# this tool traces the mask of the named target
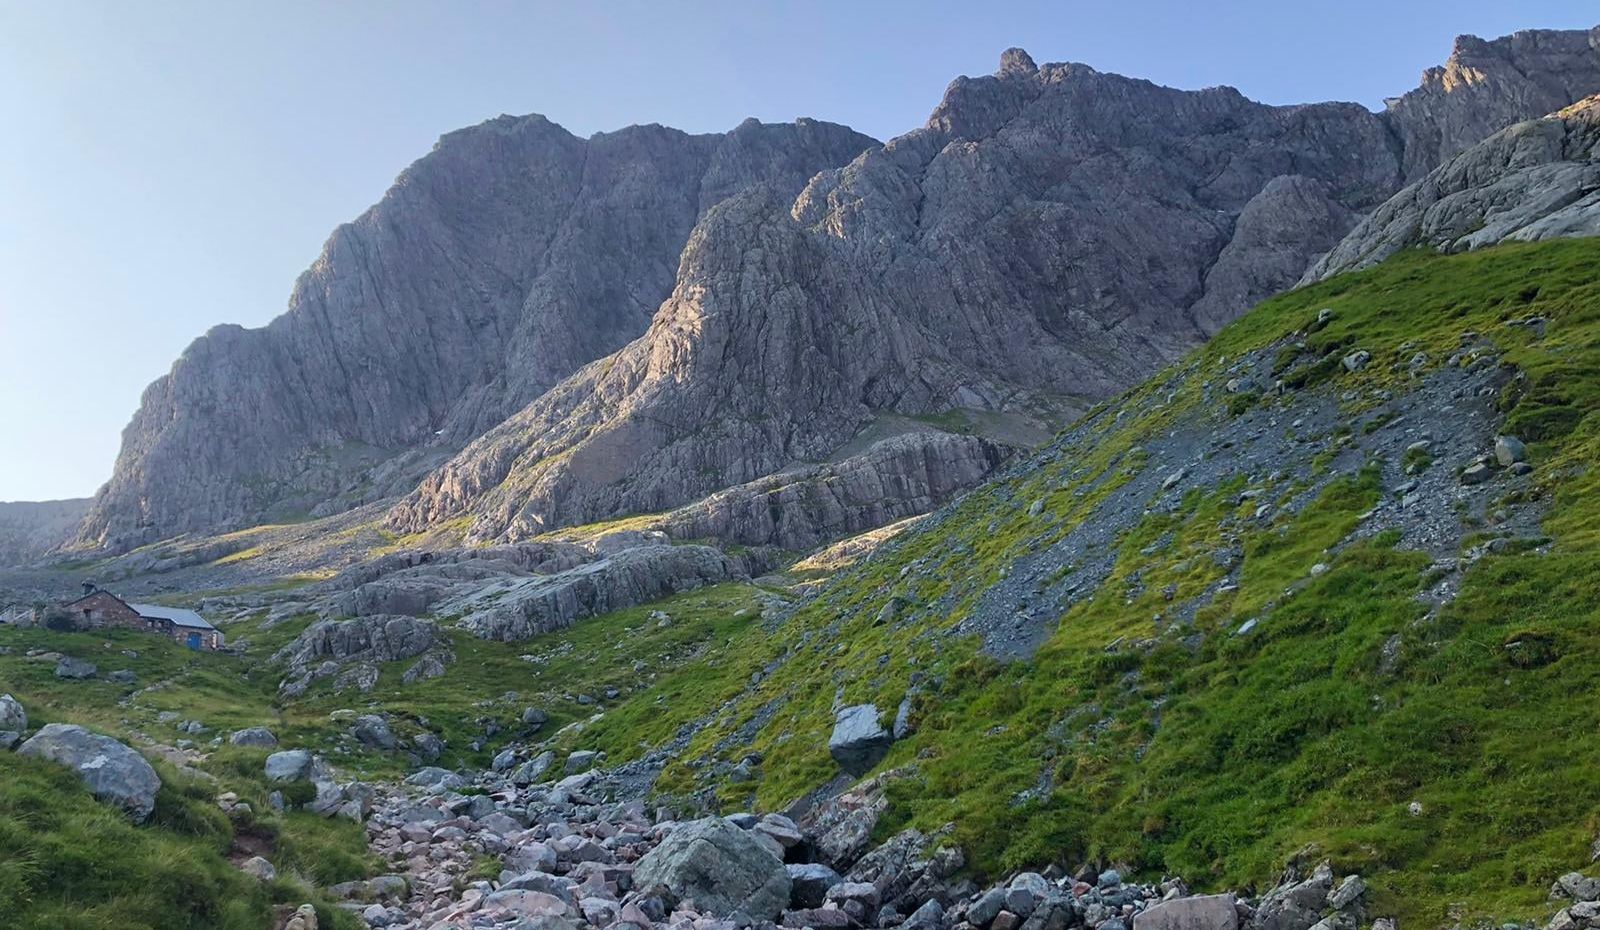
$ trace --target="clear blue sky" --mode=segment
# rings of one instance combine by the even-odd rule
[[[504,113],[542,112],[580,135],[650,121],[694,131],[725,131],[747,116],[782,122],[804,115],[839,121],[883,139],[920,125],[955,75],[990,73],[1004,47],[1022,45],[1039,61],[1076,61],[1185,88],[1229,84],[1272,104],[1343,98],[1372,106],[1414,85],[1423,67],[1443,61],[1455,34],[1499,35],[1522,27],[1592,27],[1600,18],[1593,0],[1360,0],[1314,6],[1277,2],[998,2],[991,0],[888,2],[361,2],[0,2],[0,391],[0,500],[87,496],[108,477],[124,426],[147,383],[164,372],[189,341],[217,322],[260,325],[283,310],[294,277],[313,260],[330,230],[376,200],[399,171],[444,132]]]

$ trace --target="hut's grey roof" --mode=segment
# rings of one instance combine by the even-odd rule
[[[168,620],[181,627],[205,630],[216,629],[193,610],[135,603],[130,603],[129,606],[142,617],[153,619],[163,619]]]

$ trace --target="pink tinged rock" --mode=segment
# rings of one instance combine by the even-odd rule
[[[521,890],[496,891],[483,899],[483,907],[503,909],[515,914],[526,917],[566,917],[572,909],[562,900],[552,895],[537,891]]]
[[[1159,903],[1135,915],[1133,919],[1133,930],[1238,930],[1238,919],[1234,894],[1220,894],[1179,898]]]

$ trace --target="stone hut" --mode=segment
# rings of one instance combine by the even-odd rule
[[[126,602],[110,592],[86,582],[84,596],[63,605],[63,609],[82,617],[90,628],[125,628],[164,635],[192,649],[208,651],[220,649],[223,644],[223,634],[194,611],[186,609]]]

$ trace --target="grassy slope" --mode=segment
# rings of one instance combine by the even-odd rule
[[[1600,347],[1600,239],[1502,248],[1464,256],[1403,255],[1379,268],[1269,300],[1186,361],[1110,406],[1065,453],[984,488],[846,572],[775,635],[750,630],[696,681],[702,710],[712,710],[777,655],[792,657],[700,735],[685,757],[764,755],[760,783],[719,785],[726,806],[782,806],[836,773],[825,751],[835,694],[893,709],[919,673],[918,734],[896,745],[884,767],[914,764],[917,775],[893,791],[892,824],[931,827],[951,820],[981,871],[1095,856],[1222,887],[1270,878],[1286,858],[1309,843],[1374,880],[1382,909],[1433,927],[1460,915],[1524,916],[1539,911],[1552,878],[1585,862],[1600,818],[1600,740],[1594,739],[1593,697],[1600,680]],[[1155,636],[1163,586],[1175,583],[1180,601],[1222,575],[1206,557],[1222,522],[1248,513],[1233,487],[1191,491],[1180,513],[1150,515],[1119,544],[1115,569],[1096,597],[1073,607],[1033,661],[1003,666],[977,655],[975,642],[945,636],[1017,557],[1051,540],[1025,510],[1042,497],[1061,535],[1125,476],[1139,443],[1182,420],[1226,421],[1225,405],[1202,408],[1200,381],[1224,382],[1225,360],[1304,330],[1323,306],[1335,308],[1333,323],[1306,338],[1316,355],[1359,344],[1375,361],[1358,375],[1323,369],[1339,388],[1404,387],[1403,362],[1420,349],[1440,365],[1469,329],[1490,335],[1527,377],[1504,398],[1510,431],[1529,440],[1553,551],[1489,556],[1465,573],[1458,598],[1435,615],[1414,599],[1429,561],[1382,534],[1329,555],[1381,493],[1371,468],[1333,481],[1313,506],[1264,530],[1230,520],[1246,545],[1238,592],[1200,609],[1195,628],[1210,634],[1193,656],[1170,637],[1138,650],[1127,643]],[[629,715],[670,696],[650,693],[591,728],[585,737],[618,748],[633,742]],[[918,606],[911,624],[878,624],[879,609],[894,596]],[[1405,634],[1395,673],[1377,672],[1379,649],[1393,633]],[[758,709],[779,704],[775,718],[749,741],[736,735]],[[686,791],[700,784],[686,763],[667,770],[664,787]],[[1546,338],[1505,322],[1536,314],[1549,320]],[[1224,635],[1254,616],[1261,625],[1249,638]],[[1332,568],[1284,596],[1320,560]],[[1170,531],[1174,541],[1150,555],[1140,551]]]

